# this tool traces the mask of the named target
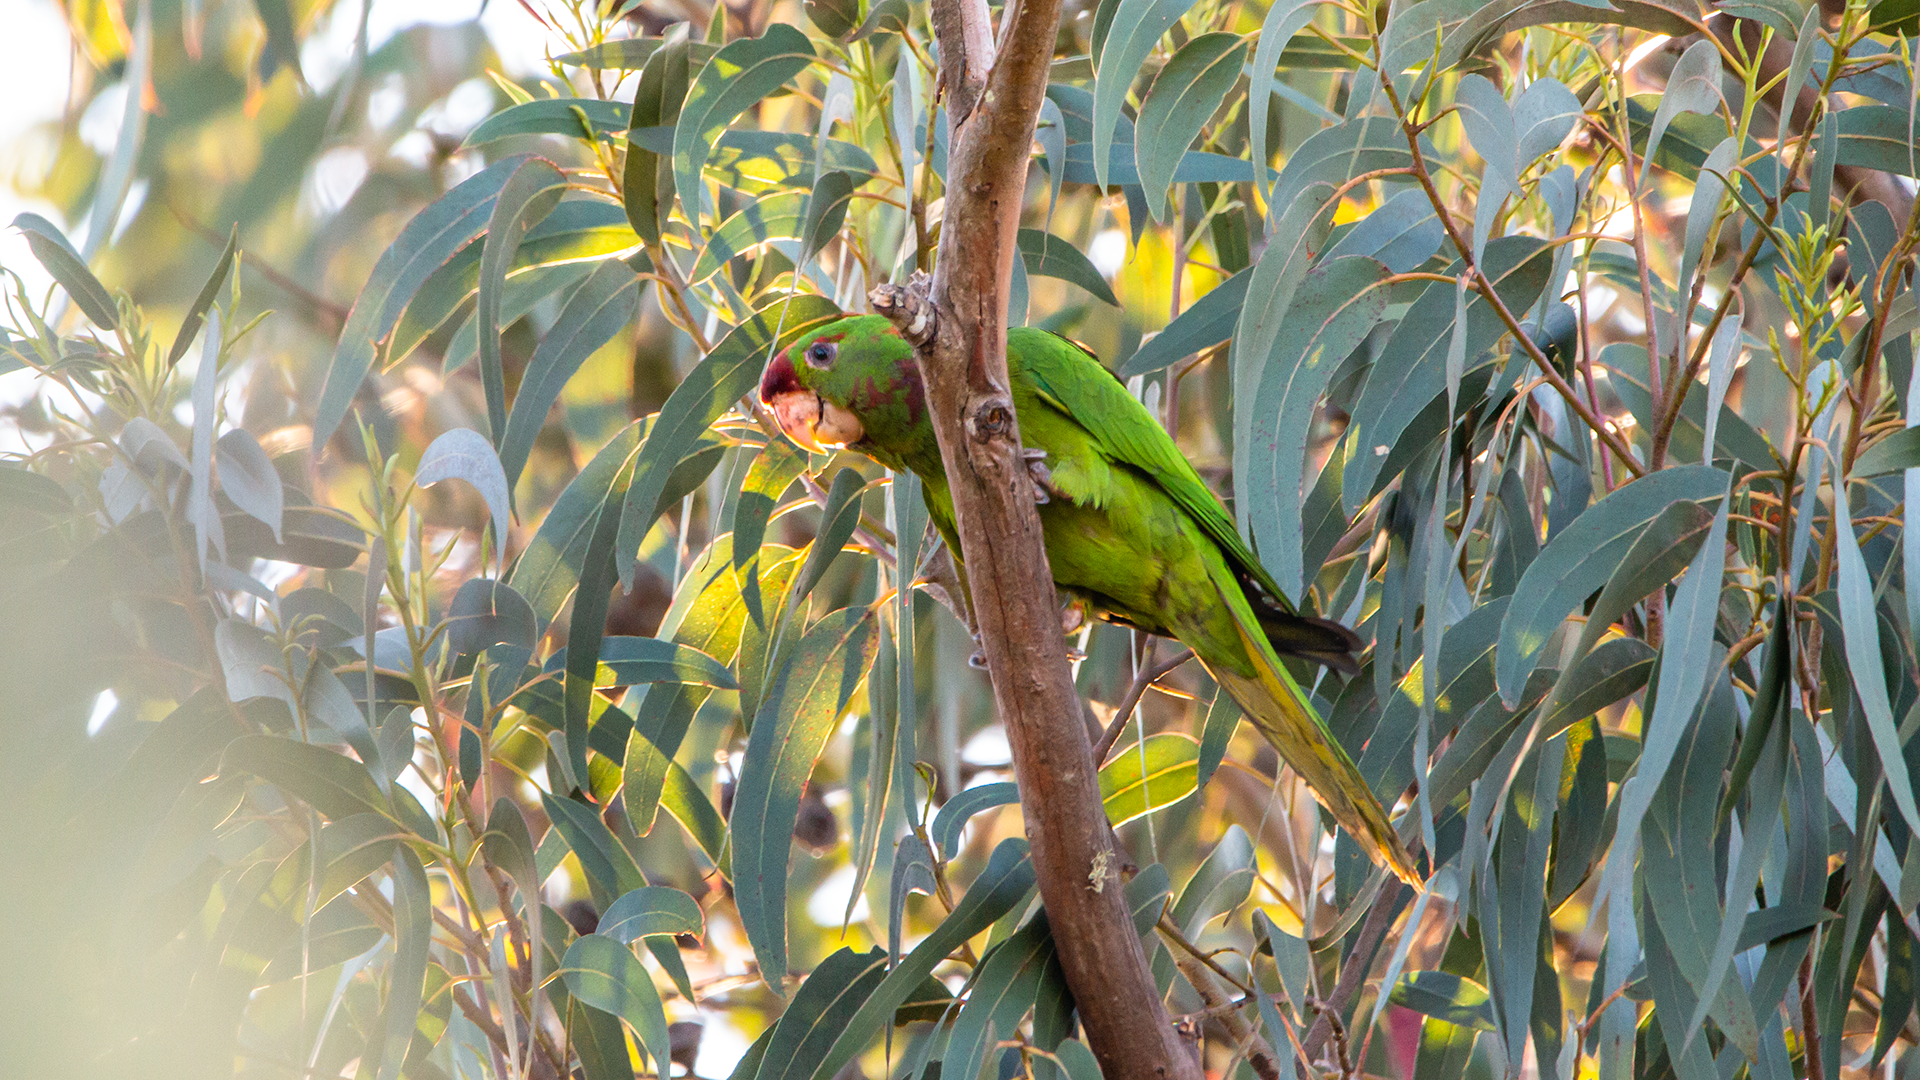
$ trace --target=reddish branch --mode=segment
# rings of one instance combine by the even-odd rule
[[[1006,5],[996,51],[986,0],[933,0],[932,20],[942,46],[943,86],[954,106],[947,189],[935,274],[907,289],[885,286],[874,292],[875,309],[890,316],[915,340],[952,495],[975,618],[1020,783],[1026,827],[1043,902],[1088,1041],[1109,1080],[1200,1080],[1200,1070],[1183,1049],[1159,998],[1123,896],[1118,853],[1102,805],[1090,743],[1068,664],[1051,575],[1024,461],[1007,375],[1005,311],[1033,134],[1056,38],[1061,0],[1024,0]]]

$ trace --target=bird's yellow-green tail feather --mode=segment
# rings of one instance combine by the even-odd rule
[[[1254,677],[1239,676],[1222,664],[1207,664],[1217,683],[1230,695],[1288,765],[1298,773],[1336,822],[1401,879],[1419,889],[1423,882],[1413,859],[1356,765],[1336,740],[1263,640],[1249,632],[1243,619],[1236,617],[1235,624],[1247,652],[1253,659]]]

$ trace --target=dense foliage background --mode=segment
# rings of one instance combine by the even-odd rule
[[[378,39],[372,3],[74,0],[69,108],[10,147],[12,185],[54,210],[13,221],[33,256],[7,266],[0,511],[0,864],[6,867],[0,1055],[23,1075],[485,1077],[770,1076],[1096,1076],[1034,901],[1004,742],[966,633],[945,607],[916,484],[853,456],[807,459],[744,401],[772,347],[929,261],[940,225],[946,130],[926,5],[899,0],[527,2],[551,59],[538,77],[509,78],[477,22],[414,26]],[[1156,975],[1211,1072],[1251,1071],[1248,1049],[1341,1076],[1820,1076],[1914,1064],[1920,675],[1911,466],[1915,115],[1910,3],[1479,0],[1103,0],[1064,19],[1032,169],[1011,317],[1084,339],[1164,418],[1280,581],[1372,642],[1359,676],[1312,675],[1322,712],[1427,854],[1426,892],[1387,887],[1198,672],[1171,645],[1099,625],[1076,640],[1089,726],[1125,725],[1102,776]]]

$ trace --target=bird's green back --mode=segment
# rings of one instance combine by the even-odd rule
[[[1241,538],[1224,508],[1162,426],[1108,369],[1081,347],[1061,336],[1036,328],[1022,327],[1009,330],[1009,374],[1016,384],[1028,383],[1043,400],[1080,424],[1108,456],[1148,475],[1220,548],[1233,570],[1246,576],[1286,612],[1295,611],[1289,600]]]

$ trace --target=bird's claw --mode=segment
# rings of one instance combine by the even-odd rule
[[[1045,462],[1047,451],[1039,448],[1023,448],[1021,454],[1027,465],[1028,474],[1034,490],[1034,498],[1036,505],[1044,505],[1050,502],[1053,491],[1051,473]]]

